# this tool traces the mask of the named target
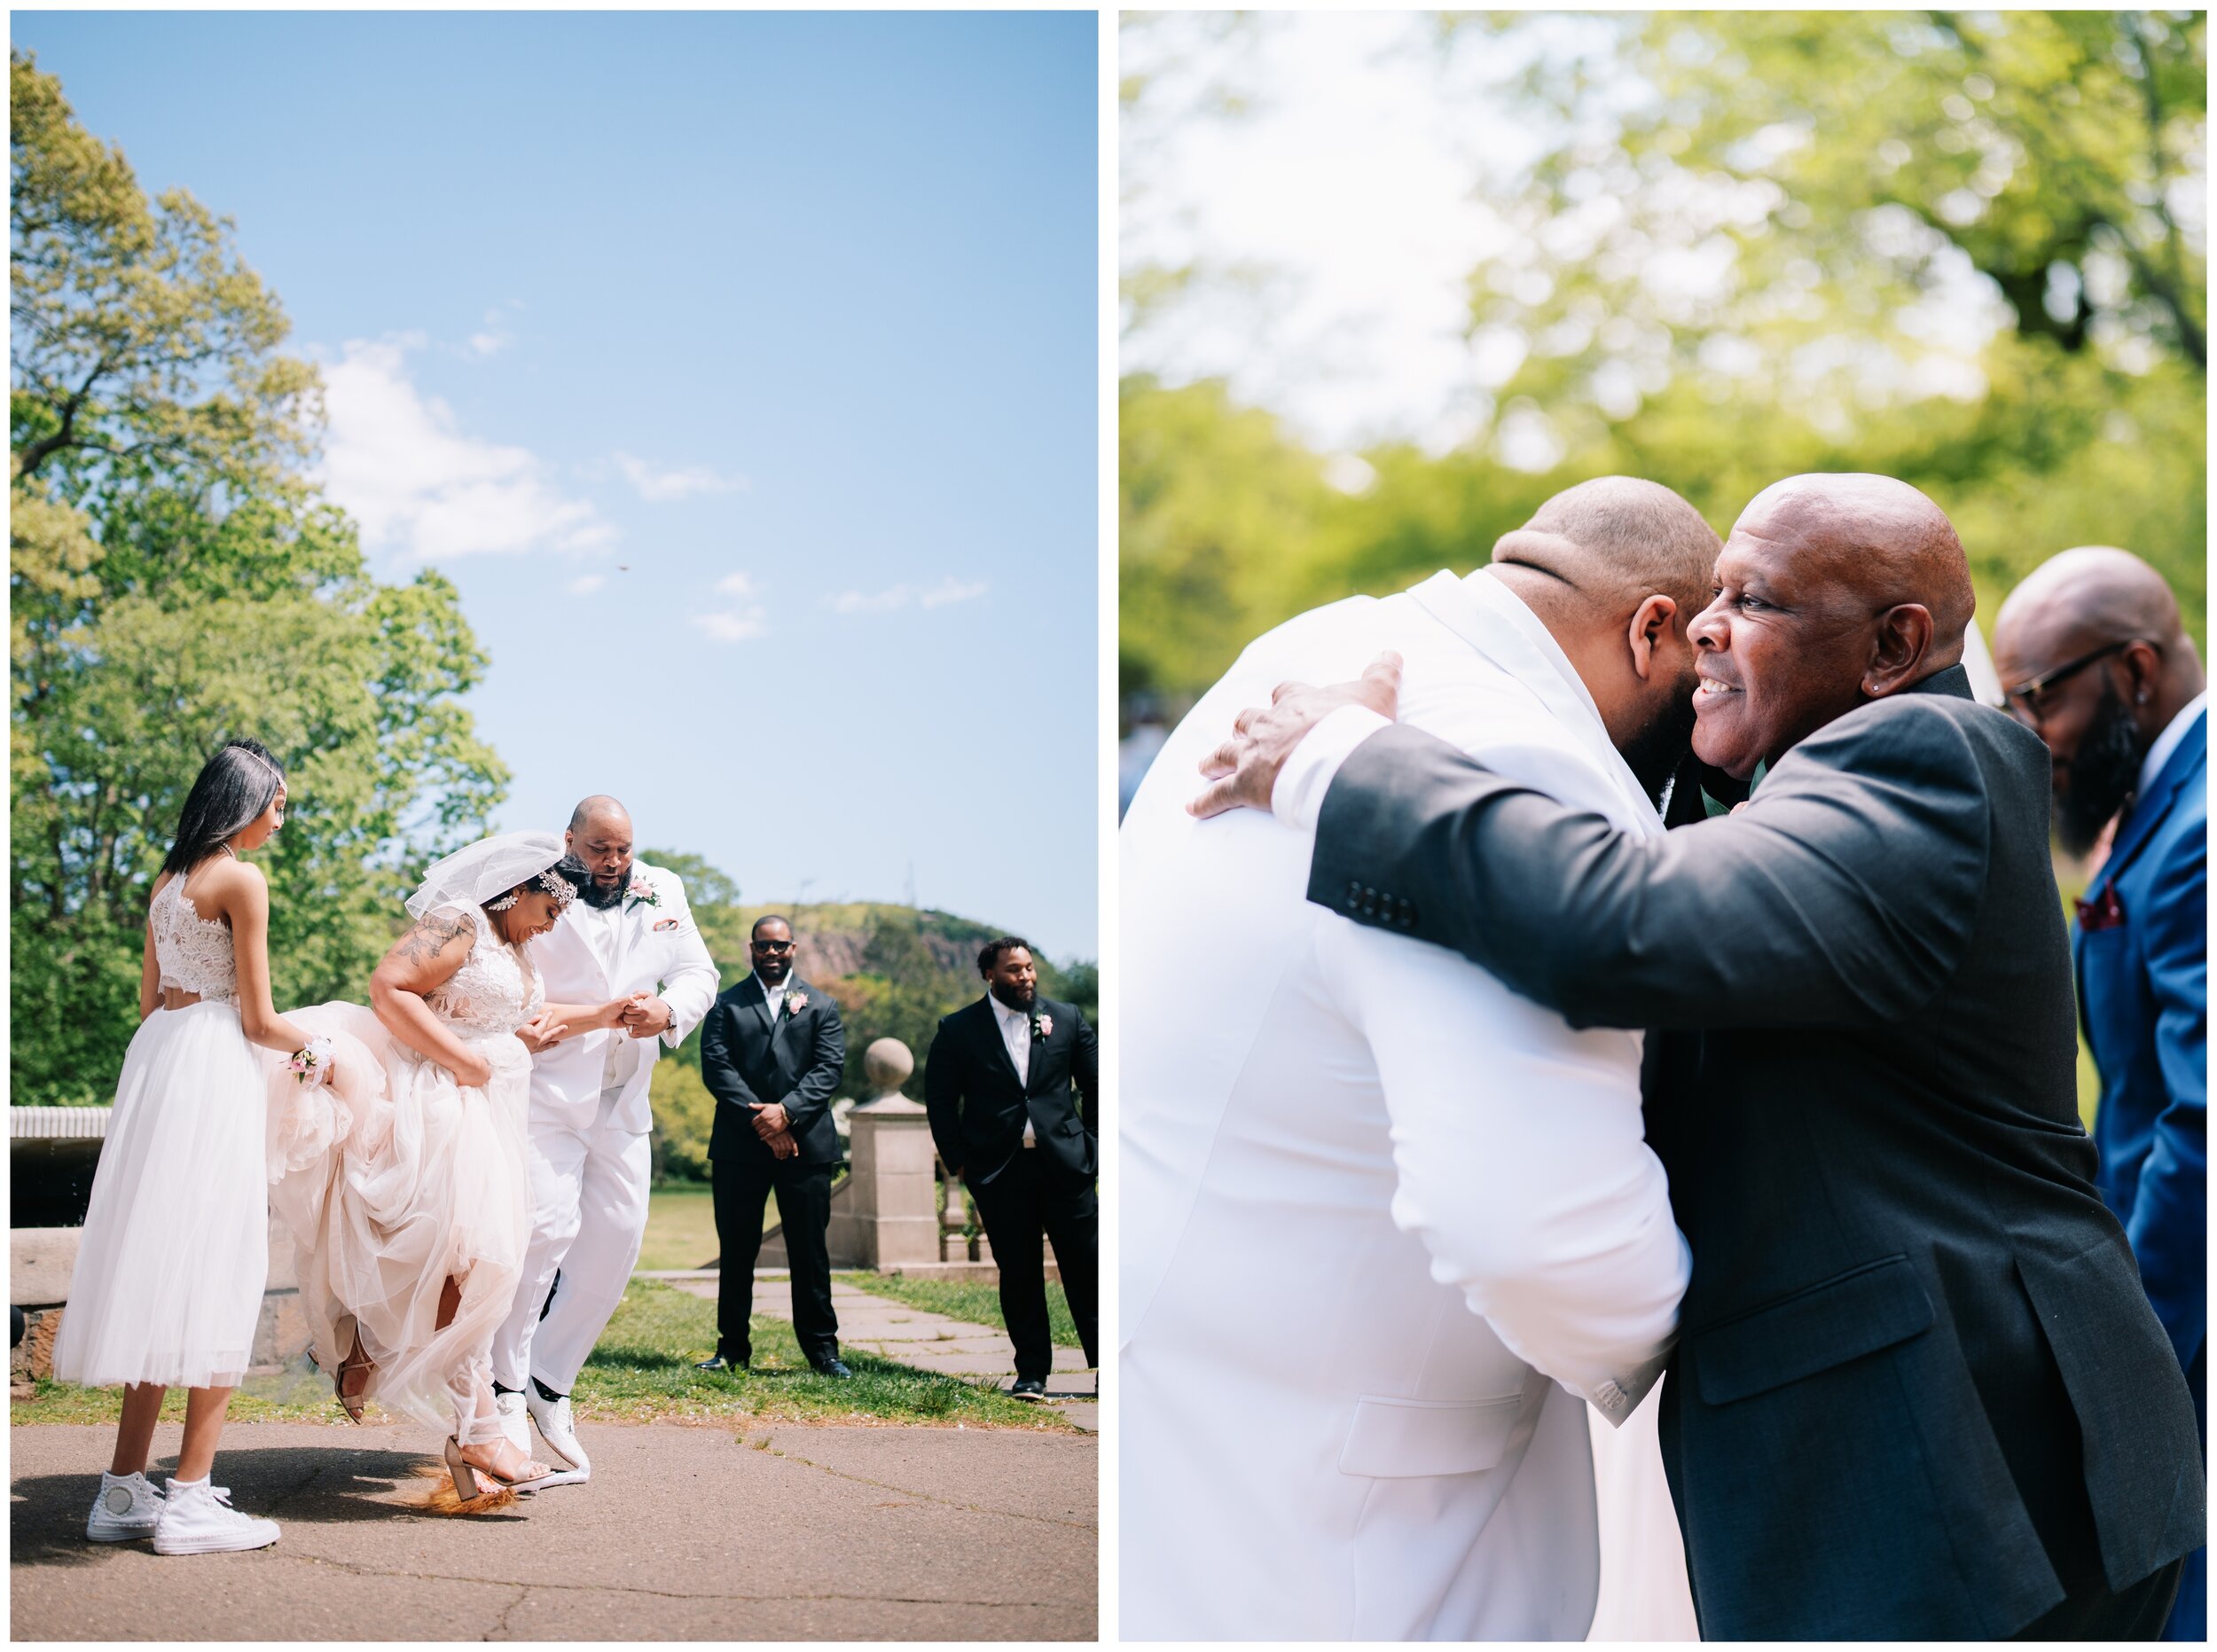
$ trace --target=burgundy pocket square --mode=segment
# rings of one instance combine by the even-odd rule
[[[2093,900],[2080,899],[2075,903],[2078,925],[2083,934],[2124,927],[2127,916],[2113,886],[2104,887],[2100,896]]]

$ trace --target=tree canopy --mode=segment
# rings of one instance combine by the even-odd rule
[[[2202,13],[1729,13],[1592,17],[1576,44],[1534,43],[1551,25],[1533,13],[1443,18],[1432,43],[1444,64],[1490,53],[1524,67],[1493,88],[1541,151],[1516,177],[1485,180],[1485,196],[1510,233],[1469,271],[1467,333],[1503,367],[1477,387],[1487,418],[1477,439],[1445,455],[1396,442],[1364,451],[1359,482],[1261,409],[1239,405],[1221,383],[1126,375],[1120,397],[1123,687],[1186,703],[1261,629],[1321,600],[1401,588],[1438,568],[1469,568],[1552,492],[1598,474],[1649,476],[1686,494],[1720,532],[1762,485],[1798,471],[1883,471],[1924,489],[1951,514],[1970,552],[1982,615],[2038,560],[2076,543],[2125,544],[2169,576],[2198,637],[2205,627],[2205,51]],[[1147,268],[1127,270],[1127,325],[1143,328],[1212,272]],[[1239,120],[1242,97],[1213,88],[1193,119]]]
[[[265,741],[288,770],[292,803],[286,827],[259,857],[272,883],[272,983],[280,1003],[361,995],[367,970],[389,941],[412,870],[482,830],[507,777],[459,701],[486,666],[450,583],[429,570],[402,584],[374,578],[347,518],[309,478],[321,428],[317,380],[309,363],[280,352],[288,327],[281,307],[238,254],[233,226],[179,190],[149,200],[122,153],[82,130],[52,76],[21,51],[12,54],[12,1077],[19,1103],[105,1100],[132,1031],[147,892],[198,769],[224,739],[250,734]]]

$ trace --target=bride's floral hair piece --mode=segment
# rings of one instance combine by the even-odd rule
[[[535,887],[553,896],[557,915],[566,910],[577,896],[578,881],[568,869],[572,857],[565,856],[564,861],[537,874],[526,883],[496,899],[483,903],[487,911],[497,912],[505,912],[514,905],[521,889]],[[576,873],[587,878],[591,874],[578,863]]]

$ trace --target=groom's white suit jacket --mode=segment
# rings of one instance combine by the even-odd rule
[[[576,901],[550,933],[531,942],[531,960],[540,972],[549,1002],[595,1005],[637,991],[655,993],[670,1006],[673,1020],[659,1041],[674,1050],[706,1014],[719,989],[719,975],[694,923],[677,874],[635,860],[631,875],[634,888],[643,880],[656,894],[654,903],[626,898],[620,912],[601,914]],[[600,1122],[602,1092],[611,1077],[619,1093],[605,1121],[622,1133],[642,1134],[653,1128],[648,1090],[658,1044],[619,1030],[591,1032],[563,1041],[533,1058],[530,1104],[532,1120],[582,1130]],[[607,1069],[611,1049],[615,1056],[613,1076]]]
[[[1605,1029],[1579,1033],[1453,952],[1351,922],[1304,900],[1312,837],[1252,810],[1203,824],[1183,813],[1202,756],[1281,679],[1347,680],[1387,646],[1406,657],[1401,716],[1541,789],[1642,833],[1663,830],[1567,659],[1531,611],[1488,573],[1312,610],[1256,640],[1168,740],[1122,826],[1121,1319],[1121,1632],[1133,1638],[1535,1639],[1582,1637],[1594,1610],[1599,1559],[1585,1399],[1620,1423],[1654,1382],[1690,1265],[1640,1118],[1639,1035]],[[1313,819],[1318,799],[1293,797],[1281,808]]]

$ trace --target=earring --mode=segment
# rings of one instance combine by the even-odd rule
[[[503,912],[512,908],[516,904],[518,897],[517,893],[513,890],[505,896],[497,899],[486,903],[487,911],[496,912]]]

